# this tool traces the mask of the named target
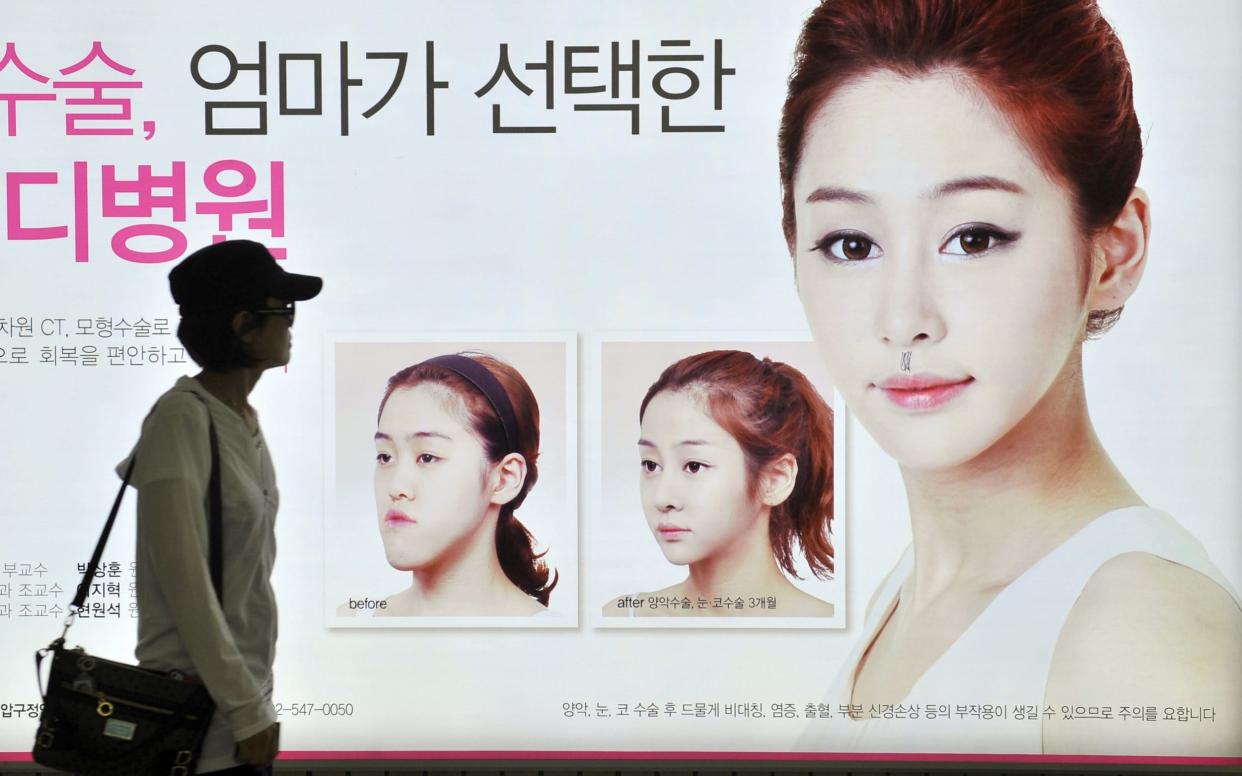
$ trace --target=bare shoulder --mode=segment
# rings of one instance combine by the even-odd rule
[[[376,610],[375,617],[397,617],[418,616],[417,606],[411,590],[407,588],[387,596],[383,601],[383,606]]]
[[[1170,721],[1160,725],[1129,726],[1057,717],[1044,725],[1045,751],[1174,754],[1242,754],[1242,690],[1242,611],[1229,592],[1202,573],[1146,553],[1126,553],[1103,564],[1091,577],[1069,615],[1056,644],[1045,697],[1051,706],[1111,706],[1115,711],[1122,703],[1146,706],[1215,708],[1216,721],[1199,727],[1191,737],[1185,724]]]
[[[640,592],[619,596],[606,603],[603,610],[604,616],[621,617],[640,616],[678,616],[686,613],[676,609],[662,608],[657,610],[647,604],[652,599],[666,599],[676,596],[680,598],[683,594],[683,583],[679,583],[654,591]]]
[[[642,607],[644,600],[652,593],[634,593],[620,595],[615,597],[604,604],[601,610],[602,615],[606,617],[629,617]]]
[[[1065,645],[1078,644],[1114,647],[1116,639],[1142,634],[1147,642],[1182,652],[1195,647],[1207,648],[1220,643],[1221,638],[1242,628],[1242,612],[1231,594],[1210,578],[1192,569],[1147,553],[1134,552],[1119,556],[1102,565],[1089,580],[1070,614],[1060,640]]]
[[[519,616],[532,616],[548,611],[548,607],[524,592],[519,590],[520,595],[512,599],[509,610],[504,613]]]

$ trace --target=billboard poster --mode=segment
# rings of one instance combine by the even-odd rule
[[[53,0],[0,10],[0,472],[0,657],[0,761],[28,760],[41,703],[28,658],[56,635],[148,412],[173,385],[214,394],[182,336],[168,272],[209,243],[256,240],[284,272],[323,278],[321,293],[229,310],[289,338],[240,406],[212,410],[256,434],[273,483],[260,499],[274,519],[275,676],[250,719],[280,720],[282,758],[311,760],[648,757],[796,760],[897,756],[1242,764],[1242,479],[1239,220],[1242,7],[1233,2],[819,2],[435,3],[127,4],[123,9]],[[132,488],[70,641],[117,660],[133,655],[147,575]]]

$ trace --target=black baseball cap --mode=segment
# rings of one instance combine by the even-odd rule
[[[322,277],[290,273],[280,266],[263,244],[248,240],[227,240],[201,248],[182,260],[169,274],[170,289],[183,317],[200,313],[263,307],[268,296],[292,301],[304,301],[314,297],[322,290]]]

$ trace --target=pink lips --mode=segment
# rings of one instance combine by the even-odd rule
[[[662,523],[657,527],[657,531],[661,539],[670,540],[674,541],[691,533],[690,529],[666,523]]]
[[[898,406],[908,410],[923,411],[935,409],[947,403],[963,392],[974,381],[974,377],[958,378],[948,378],[929,373],[922,373],[913,375],[900,375],[888,378],[878,385],[888,399]]]
[[[412,525],[417,522],[400,510],[394,509],[390,509],[385,516],[385,524],[394,526],[399,525]]]

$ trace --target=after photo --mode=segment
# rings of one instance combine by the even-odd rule
[[[812,342],[604,341],[597,343],[595,396],[598,400],[596,505],[590,523],[590,608],[594,623],[601,627],[840,627],[843,623],[843,531],[834,513],[839,470],[832,390]]]

